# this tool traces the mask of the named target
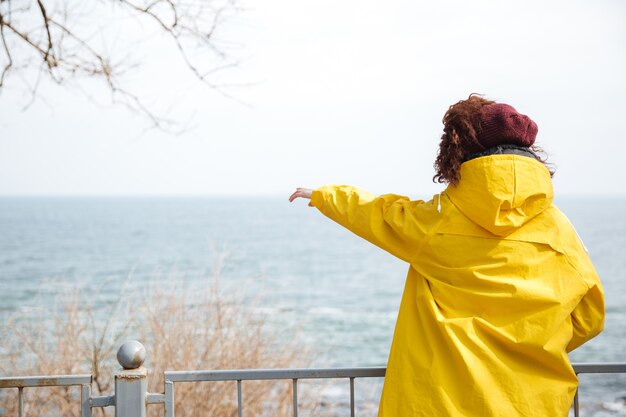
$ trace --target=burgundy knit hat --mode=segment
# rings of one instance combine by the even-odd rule
[[[537,124],[527,116],[519,113],[511,106],[502,103],[493,103],[483,107],[477,132],[476,142],[472,141],[466,149],[469,153],[481,151],[498,145],[509,144],[526,147],[530,147],[534,143],[538,130]]]

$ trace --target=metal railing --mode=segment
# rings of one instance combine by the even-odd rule
[[[81,386],[81,417],[87,417],[91,416],[90,405],[92,376],[87,374],[80,375],[37,376],[9,378],[0,378],[0,388],[18,388],[18,416],[22,417],[24,413],[24,388],[31,387],[59,387]]]
[[[238,416],[243,417],[243,395],[242,382],[254,380],[291,380],[293,393],[292,404],[294,417],[298,417],[298,384],[299,380],[318,379],[349,379],[350,391],[350,416],[355,417],[355,378],[384,378],[386,370],[384,367],[372,368],[287,369],[275,369],[199,371],[164,371],[164,393],[147,393],[147,370],[142,366],[145,359],[145,349],[141,343],[132,340],[121,346],[116,357],[122,368],[115,376],[115,394],[110,396],[91,396],[92,375],[73,375],[0,378],[0,388],[18,388],[18,417],[24,417],[24,388],[62,386],[60,387],[81,386],[81,417],[90,417],[92,408],[114,406],[116,417],[145,417],[147,404],[163,404],[165,417],[174,417],[174,383],[206,381],[210,382],[225,381],[237,381],[237,396]],[[586,363],[573,365],[576,374],[593,374],[626,373],[626,363]],[[577,392],[572,406],[575,417],[579,417],[579,397]]]
[[[355,397],[354,386],[356,378],[380,378],[385,376],[386,368],[381,368],[338,368],[316,369],[272,369],[204,371],[168,371],[164,372],[165,380],[165,398],[166,404],[165,417],[174,417],[174,383],[183,382],[209,381],[213,382],[222,381],[237,381],[237,389],[238,417],[243,417],[243,404],[242,381],[261,380],[292,380],[292,396],[293,416],[298,417],[298,381],[312,379],[349,379],[350,389],[350,416],[355,417]]]
[[[626,363],[584,363],[582,364],[573,364],[574,369],[577,375],[582,374],[598,374],[621,373],[626,373]],[[572,406],[574,410],[574,416],[579,417],[579,390],[577,390],[575,395],[573,404]]]

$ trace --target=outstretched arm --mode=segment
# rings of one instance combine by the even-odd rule
[[[438,214],[435,208],[421,201],[411,201],[406,197],[389,194],[377,197],[365,191],[354,187],[337,185],[321,187],[314,190],[299,187],[290,197],[290,201],[300,198],[312,199],[308,205],[316,207],[325,215],[354,233],[400,258],[406,261],[411,259],[424,236],[433,216]]]

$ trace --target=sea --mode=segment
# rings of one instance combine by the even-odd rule
[[[307,348],[313,367],[360,367],[385,366],[407,269],[407,264],[343,229],[301,200],[289,204],[287,196],[243,197],[0,197],[0,326],[7,332],[11,317],[33,313],[49,307],[70,287],[87,292],[93,306],[104,311],[118,298],[125,285],[136,289],[149,285],[158,277],[179,280],[181,287],[201,289],[210,286],[218,265],[222,290],[255,297],[256,308],[267,317],[267,325],[287,335],[292,329]],[[596,197],[562,197],[555,202],[572,222],[586,246],[605,287],[606,297],[606,325],[603,334],[570,354],[572,362],[626,362],[626,198]],[[626,375],[580,375],[581,416],[626,416]]]

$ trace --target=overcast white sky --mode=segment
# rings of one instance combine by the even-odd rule
[[[476,91],[512,105],[535,120],[539,126],[538,143],[546,149],[558,169],[554,184],[558,194],[626,194],[626,135],[623,128],[626,117],[626,2],[619,0],[571,1],[540,1],[296,0],[266,0],[248,3],[248,10],[224,27],[223,36],[246,46],[232,52],[244,58],[239,69],[224,75],[228,80],[253,84],[231,91],[249,107],[227,99],[196,82],[177,62],[168,42],[145,53],[143,71],[130,82],[157,102],[174,105],[173,114],[185,120],[193,112],[195,128],[178,137],[154,131],[141,135],[147,121],[124,110],[96,106],[76,91],[43,84],[40,99],[25,112],[19,110],[26,100],[22,90],[6,89],[0,96],[0,195],[146,195],[281,194],[287,197],[294,187],[341,183],[355,184],[377,193],[392,192],[425,198],[443,188],[431,181],[443,114],[449,105]],[[123,34],[110,44],[123,42]]]

